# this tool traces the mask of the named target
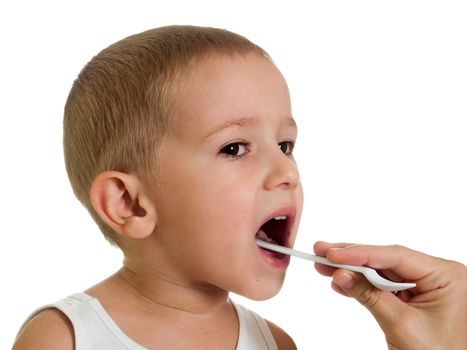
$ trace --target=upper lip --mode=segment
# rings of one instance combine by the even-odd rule
[[[293,226],[295,219],[296,213],[296,209],[293,207],[286,207],[275,211],[269,215],[266,219],[264,219],[258,227],[254,234],[256,234],[264,224],[274,218],[279,216],[283,216],[287,217],[287,218],[283,240],[280,244],[285,247],[291,248],[291,240],[290,242],[291,234],[291,230]]]

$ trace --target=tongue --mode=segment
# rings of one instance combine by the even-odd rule
[[[256,236],[256,238],[272,243],[277,244],[277,242],[273,239],[267,236],[267,235],[264,231],[260,229],[257,233]]]
[[[256,238],[261,240],[275,244],[277,244],[277,242],[273,239],[267,236],[267,235],[264,231],[260,229],[257,233],[256,236]],[[269,255],[275,258],[280,260],[285,258],[286,255],[269,250],[262,248],[261,249]]]

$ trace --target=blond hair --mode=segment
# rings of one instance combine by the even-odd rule
[[[267,56],[266,52],[242,36],[221,29],[189,26],[169,26],[150,30],[131,36],[119,41],[100,52],[85,66],[74,83],[67,100],[64,113],[63,136],[65,163],[69,179],[76,196],[90,213],[105,236],[111,243],[115,243],[115,234],[97,214],[92,206],[89,195],[91,184],[98,174],[106,170],[112,170],[148,176],[154,172],[158,147],[167,130],[171,107],[176,98],[175,83],[189,68],[189,63],[210,53],[232,54],[237,53],[243,54],[252,52]]]

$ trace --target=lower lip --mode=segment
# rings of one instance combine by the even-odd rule
[[[271,265],[276,268],[287,268],[289,264],[290,260],[290,256],[289,255],[281,254],[274,252],[258,247],[258,248],[262,255],[265,260]]]

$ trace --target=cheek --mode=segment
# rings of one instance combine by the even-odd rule
[[[176,149],[162,162],[161,177],[163,188],[163,200],[160,206],[160,213],[159,220],[172,229],[195,232],[200,235],[203,230],[215,237],[223,233],[236,234],[247,229],[251,230],[250,224],[255,213],[256,196],[258,192],[258,186],[257,169],[252,169],[252,165],[241,160],[235,161],[207,158],[196,153],[186,153],[182,147],[171,145],[171,149]]]
[[[251,235],[253,229],[252,224],[255,211],[253,203],[255,202],[251,196],[251,191],[242,191],[242,189],[236,189],[229,185],[225,187],[219,186],[212,186],[212,192],[204,198],[197,209],[196,215],[199,219],[200,229],[206,229],[207,239],[215,240],[219,245],[226,244],[237,245],[242,243],[244,237]]]
[[[199,235],[207,234],[214,238],[221,238],[226,234],[230,235],[235,234],[239,231],[247,229],[255,212],[253,207],[255,200],[256,191],[252,188],[251,181],[243,183],[222,174],[210,172],[197,173],[191,169],[180,169],[165,180],[164,197],[164,204],[162,202],[160,219],[178,230],[186,230],[195,231]],[[187,174],[185,177],[180,174]]]
[[[190,176],[190,185],[184,186],[188,201],[192,203],[196,203],[196,207],[205,212],[215,212],[223,216],[227,215],[234,217],[243,212],[248,210],[247,206],[251,205],[256,192],[256,187],[251,177],[244,178],[238,172],[235,177],[233,171],[229,166],[216,169],[212,169],[212,167],[206,167],[207,170]]]

